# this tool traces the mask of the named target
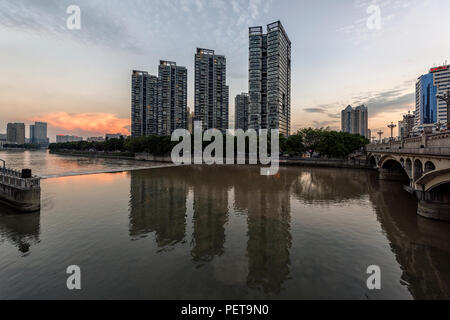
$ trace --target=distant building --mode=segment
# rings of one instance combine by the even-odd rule
[[[266,35],[261,26],[249,28],[249,116],[248,125],[250,129],[279,129],[280,133],[286,136],[290,136],[291,116],[291,42],[280,21],[268,24]]]
[[[7,140],[7,134],[0,134],[0,141],[6,142]]]
[[[415,123],[415,116],[409,113],[408,114],[403,116],[403,120],[399,121],[398,126],[398,134],[400,138],[406,138],[410,136],[410,135],[413,131]]]
[[[353,108],[349,105],[348,107],[341,112],[341,131],[360,135],[370,139],[369,131],[368,126],[368,109],[364,105]]]
[[[127,136],[120,133],[115,133],[117,134],[106,134],[105,136],[105,140],[118,139],[126,139],[127,137]]]
[[[194,117],[195,121],[202,121],[203,130],[212,129],[218,129],[225,133],[229,126],[229,88],[226,83],[226,58],[222,55],[216,55],[214,50],[204,49],[198,48],[195,57],[195,111]]]
[[[158,96],[158,77],[147,74],[149,72],[133,70],[132,75],[131,102],[131,129],[133,137],[138,137],[145,136],[149,134],[153,134],[157,132],[157,127],[155,127],[157,122],[158,102],[157,100]]]
[[[83,138],[81,137],[76,136],[62,135],[57,135],[56,138],[56,142],[58,143],[75,142],[83,141]]]
[[[194,112],[191,112],[189,108],[188,109],[188,131],[192,134],[193,134],[194,120]]]
[[[161,60],[159,66],[158,77],[149,74],[145,71],[138,71],[134,70],[132,74],[131,103],[131,129],[133,137],[137,137],[155,135],[163,135],[170,136],[175,129],[188,129],[187,98],[187,70],[185,67],[177,66],[175,62]]]
[[[177,66],[175,62],[167,61],[160,61],[158,78],[159,82],[159,93],[158,118],[157,122],[158,126],[158,131],[152,133],[165,136],[169,136],[177,129],[188,129],[187,96],[187,70],[185,67]]]
[[[8,123],[7,126],[7,142],[21,145],[25,144],[25,124],[23,123]]]
[[[441,123],[441,125],[445,125],[448,121],[447,116],[447,104],[443,101],[438,99],[436,95],[442,95],[450,89],[450,65],[447,65],[430,69],[429,73],[419,77],[416,86],[416,100],[415,123],[414,131],[419,131],[423,130],[424,125],[431,124]]]
[[[31,144],[34,144],[39,145],[42,147],[48,147],[49,144],[49,140],[47,136],[47,123],[43,122],[35,122],[35,124],[34,125],[30,125],[30,137],[29,139]]]
[[[248,117],[249,99],[249,95],[246,93],[241,93],[235,97],[235,129],[241,129],[245,131],[249,130],[248,129]]]
[[[99,137],[91,137],[87,138],[87,142],[101,142],[105,141],[105,138],[101,136]]]

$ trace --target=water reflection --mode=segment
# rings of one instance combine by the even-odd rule
[[[299,254],[291,251],[293,243],[299,237],[291,229],[293,215],[300,215],[292,207],[293,199],[312,208],[318,204],[335,205],[345,204],[349,201],[365,199],[370,202],[400,267],[402,271],[401,284],[407,287],[414,298],[450,298],[450,225],[427,220],[417,217],[417,201],[402,190],[401,184],[378,181],[376,173],[369,171],[310,168],[282,168],[277,176],[269,177],[260,176],[258,168],[246,167],[204,167],[175,168],[142,172],[131,172],[130,221],[130,234],[133,239],[145,236],[152,232],[156,234],[156,242],[161,250],[186,240],[187,224],[192,221],[192,239],[189,244],[192,261],[196,264],[205,264],[225,253],[226,243],[226,227],[232,211],[246,215],[246,256],[248,265],[246,287],[269,295],[275,295],[283,291],[286,282],[292,278],[291,258]],[[192,205],[188,205],[188,197],[192,197]],[[370,210],[368,205],[360,210]],[[342,252],[346,254],[345,247]]]
[[[450,299],[450,224],[425,219],[416,215],[417,209],[417,202],[414,197],[405,192],[400,188],[398,183],[383,181],[373,181],[370,185],[370,197],[372,202],[376,204],[377,217],[390,243],[392,250],[395,254],[398,262],[401,266],[403,271],[402,280],[416,299]]]
[[[295,197],[300,200],[310,204],[319,201],[323,202],[327,204],[338,203],[353,199],[359,199],[366,195],[368,190],[367,185],[368,181],[374,181],[375,176],[372,171],[349,170],[311,168],[311,169],[299,171],[297,176],[294,181],[292,187],[292,192]]]
[[[22,214],[18,214],[10,209],[0,204],[0,242],[7,241],[17,247],[18,251],[23,254],[27,254],[31,251],[31,246],[38,244],[40,241],[39,237],[40,235],[40,213]]]
[[[149,232],[155,232],[157,245],[161,248],[184,241],[185,236],[186,218],[186,202],[188,189],[186,181],[178,179],[178,175],[175,171],[169,170],[153,170],[138,173],[136,172],[131,172],[130,213],[130,236],[134,239],[146,236]]]

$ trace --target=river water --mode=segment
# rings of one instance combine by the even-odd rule
[[[275,177],[260,176],[259,168],[250,166],[202,166],[162,168],[66,177],[67,173],[77,173],[147,167],[148,163],[118,160],[101,160],[51,155],[45,152],[7,153],[1,152],[0,158],[7,158],[11,167],[32,167],[35,173],[57,177],[42,180],[42,210],[36,214],[18,215],[5,208],[0,208],[0,299],[326,299],[450,299],[450,224],[423,219],[416,215],[417,200],[402,190],[400,183],[379,181],[375,172],[359,170],[283,167]],[[82,290],[70,292],[66,286],[66,267],[77,264],[81,269]],[[381,269],[381,290],[368,290],[366,269],[374,264]]]

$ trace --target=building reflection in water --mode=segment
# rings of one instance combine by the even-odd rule
[[[241,211],[247,211],[248,240],[247,245],[248,269],[247,284],[249,288],[260,290],[267,294],[280,293],[284,281],[288,278],[290,270],[290,251],[292,243],[292,237],[290,231],[290,187],[296,176],[282,170],[278,175],[270,177],[261,176],[258,169],[236,168],[234,188],[235,194],[235,208]]]
[[[408,288],[414,299],[450,299],[450,224],[425,219],[417,215],[417,202],[415,198],[402,190],[400,183],[383,181],[371,180],[369,185],[371,202],[376,203],[377,217],[389,241],[397,260],[403,271],[402,280]]]
[[[134,239],[145,237],[148,233],[155,232],[157,245],[161,248],[181,242],[185,239],[186,221],[186,203],[188,188],[184,180],[179,178],[179,174],[173,170],[148,170],[150,171],[131,172],[130,213],[130,224],[129,228],[130,236]]]
[[[7,241],[16,246],[21,253],[26,254],[30,251],[32,246],[38,244],[40,241],[40,213],[18,214],[3,206],[0,206],[0,242]]]
[[[176,168],[135,172],[131,172],[130,235],[135,240],[153,231],[156,235],[157,245],[162,248],[184,241],[186,237],[186,217],[192,217],[192,233],[190,251],[193,262],[202,264],[224,254],[226,238],[226,227],[231,209],[247,214],[246,254],[248,265],[246,287],[268,294],[279,294],[291,275],[291,248],[295,237],[291,229],[291,217],[302,213],[292,211],[291,205],[293,199],[307,205],[337,205],[356,199],[370,201],[379,222],[403,271],[402,281],[409,289],[414,298],[449,298],[450,288],[449,260],[450,246],[450,224],[425,220],[417,216],[417,201],[402,190],[401,184],[378,181],[376,172],[356,170],[341,170],[318,168],[281,168],[279,174],[271,177],[261,176],[258,168],[249,166],[203,167],[192,166]],[[188,194],[192,194],[193,208],[187,206]],[[229,198],[234,199],[234,203],[229,203]],[[230,189],[234,196],[229,197]]]
[[[194,167],[185,178],[189,181],[189,185],[193,192],[194,201],[193,202],[193,224],[192,247],[191,254],[194,261],[199,262],[211,261],[216,256],[220,256],[224,253],[225,235],[225,227],[228,217],[228,190],[231,186],[230,181],[223,172],[216,170],[211,167]]]

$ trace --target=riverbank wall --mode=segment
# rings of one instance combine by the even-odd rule
[[[308,159],[300,158],[286,158],[282,157],[279,161],[280,166],[294,166],[317,167],[342,168],[367,169],[373,169],[370,165],[368,161],[355,159],[322,159],[312,158]],[[127,156],[123,156],[119,154],[111,154],[95,152],[87,152],[66,150],[68,151],[51,151],[51,153],[62,155],[80,156],[89,157],[120,159],[155,162],[166,163],[172,163],[171,155],[157,156],[147,153],[137,153],[133,156],[129,155]]]
[[[78,156],[82,157],[99,158],[113,159],[132,160],[136,160],[135,156],[131,154],[111,153],[95,152],[83,151],[63,150],[59,150],[55,151],[50,149],[50,153],[65,156],[63,155],[70,156]]]
[[[362,160],[333,159],[317,159],[313,158],[309,159],[293,159],[283,158],[279,160],[281,166],[295,166],[318,167],[340,168],[363,169],[374,169],[370,165],[368,161]]]

